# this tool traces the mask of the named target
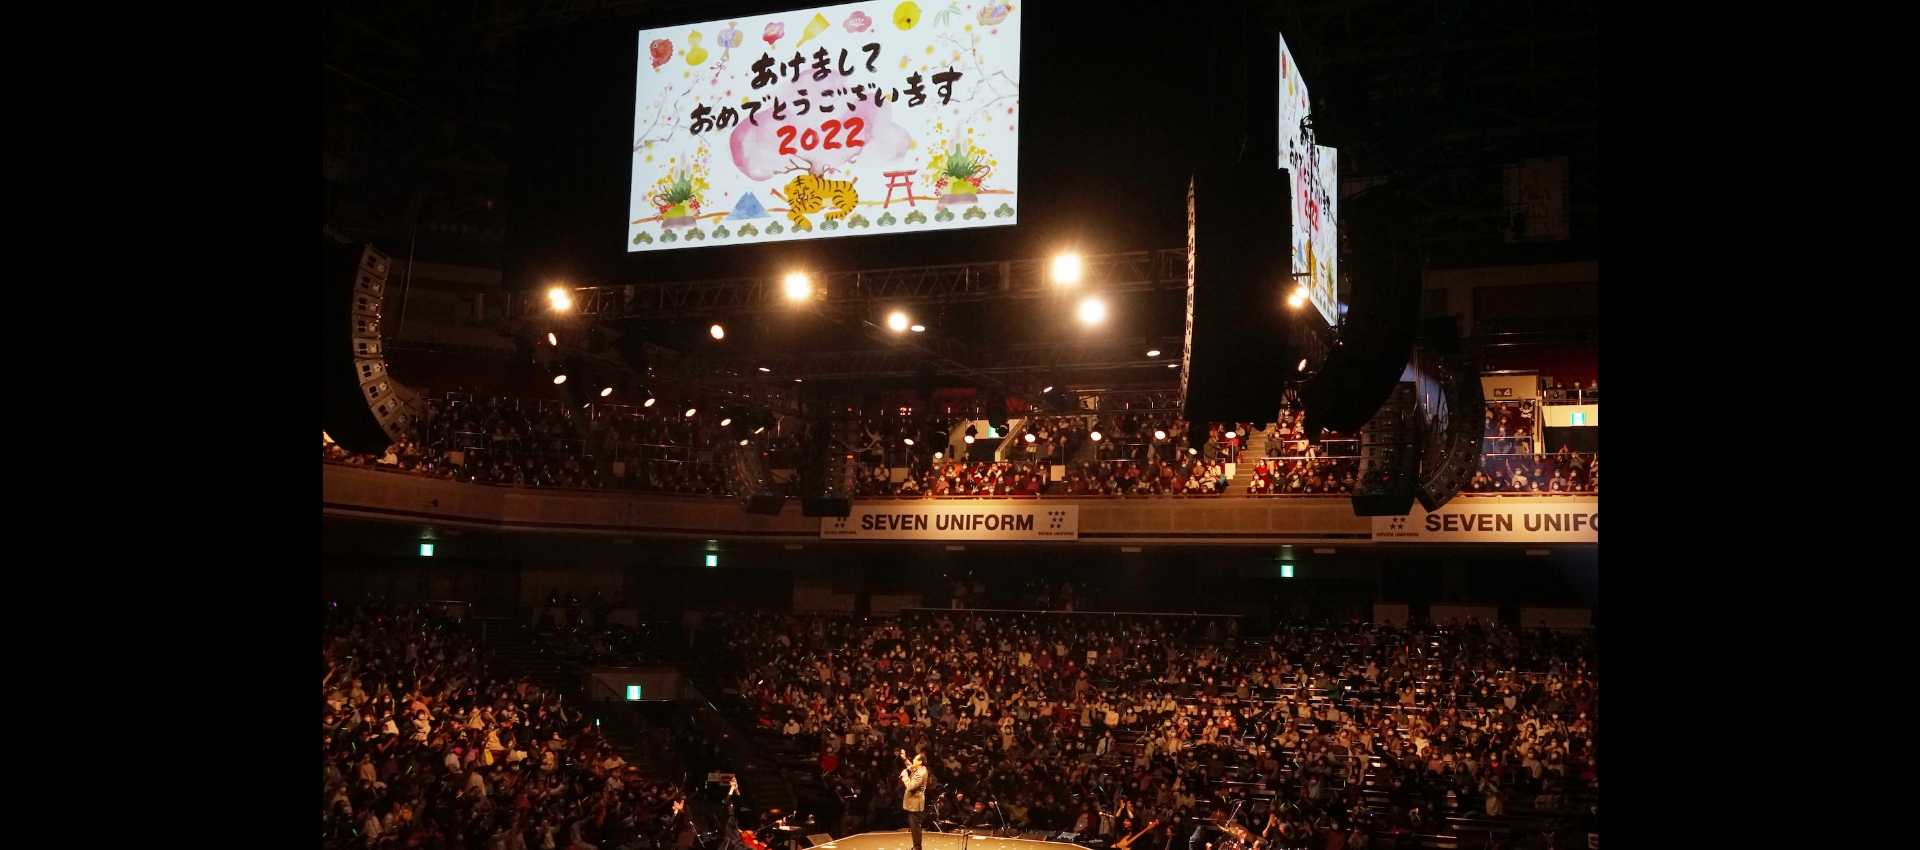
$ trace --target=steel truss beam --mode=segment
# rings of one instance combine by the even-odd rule
[[[812,278],[814,305],[844,309],[872,302],[905,303],[953,303],[1055,296],[1058,292],[1050,280],[1050,260],[1025,260],[826,273]],[[586,287],[573,290],[575,313],[599,320],[636,317],[665,318],[793,310],[793,305],[785,295],[783,280],[772,277],[747,277],[730,279]],[[1187,265],[1183,248],[1084,256],[1080,286],[1106,293],[1146,292],[1183,289]],[[549,313],[544,293],[520,293],[508,305],[510,319]]]

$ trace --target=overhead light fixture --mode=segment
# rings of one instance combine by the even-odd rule
[[[1030,432],[1024,435],[1023,440],[1030,444],[1036,442],[1036,436]]]
[[[1189,455],[1197,455],[1199,451],[1195,448],[1189,447]]]
[[[1097,442],[1101,441],[1103,438],[1103,433],[1096,428],[1090,432],[1089,437],[1092,441]]]
[[[684,417],[690,418],[696,415],[698,409],[689,407],[684,413]]]
[[[1052,386],[1047,386],[1041,391],[1044,393],[1049,393],[1053,391],[1054,387]]]
[[[915,445],[915,440],[909,437],[907,438],[903,438],[903,443],[907,446],[911,446]]]
[[[1100,299],[1091,297],[1084,300],[1079,306],[1078,315],[1082,322],[1089,325],[1098,324],[1105,318],[1107,310],[1106,305]]]
[[[1151,349],[1146,352],[1146,357],[1158,357],[1162,352],[1158,349]]]
[[[716,340],[724,339],[725,331],[722,325],[716,323],[710,327],[709,332],[712,338]]]
[[[745,446],[749,444],[750,440],[744,438],[738,441],[738,446]]]
[[[752,433],[756,435],[763,433],[766,427],[762,426],[754,429]]]
[[[887,323],[890,328],[896,332],[901,331],[906,329],[909,323],[907,316],[904,313],[896,311],[891,314],[887,319]]]
[[[915,324],[910,327],[910,330],[917,333],[926,331],[925,325]]]
[[[805,273],[795,272],[787,275],[784,281],[784,290],[788,299],[798,301],[806,299],[811,293],[810,281]]]
[[[944,452],[936,451],[933,456],[935,460],[941,460],[944,456]]]
[[[730,416],[722,419],[720,423],[719,423],[721,427],[725,427],[730,425],[732,420]]]
[[[547,340],[551,346],[557,347],[558,343],[556,334],[550,331],[547,335]]]
[[[1166,368],[1178,368],[1180,364],[1178,363],[1169,363]]]
[[[643,403],[642,407],[651,407],[655,404],[657,400],[653,397],[649,396]]]
[[[975,436],[971,434],[963,435],[963,442],[969,445],[973,444],[976,440]]]
[[[563,374],[559,374],[554,377],[553,382],[556,385],[564,384],[569,376]]]
[[[1223,435],[1225,439],[1235,439],[1237,435],[1237,432],[1233,430],[1227,430]]]
[[[1078,254],[1071,253],[1063,253],[1054,258],[1051,271],[1054,282],[1064,284],[1074,284],[1080,280],[1082,271],[1082,261]]]
[[[571,299],[565,289],[556,286],[549,290],[548,295],[552,309],[558,312],[567,311],[572,305]]]
[[[1165,440],[1167,437],[1167,432],[1162,429],[1156,429],[1153,433],[1154,439],[1159,440]]]
[[[614,388],[611,386],[607,386],[602,389],[599,395],[604,398],[610,396],[612,393]]]
[[[1303,358],[1297,363],[1297,371],[1304,371],[1307,366],[1307,359]]]

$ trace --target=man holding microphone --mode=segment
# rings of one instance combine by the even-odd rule
[[[925,805],[925,794],[928,777],[928,771],[924,764],[924,753],[918,752],[912,759],[908,759],[904,749],[898,753],[908,766],[900,773],[904,789],[902,807],[907,815],[913,850],[922,850],[922,835],[921,820]]]

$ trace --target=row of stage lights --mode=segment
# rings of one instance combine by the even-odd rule
[[[1050,278],[1055,285],[1063,287],[1076,286],[1082,278],[1083,260],[1077,253],[1057,254],[1050,265]],[[810,277],[805,272],[790,272],[783,280],[783,291],[787,299],[794,302],[802,302],[814,296]],[[1079,303],[1076,313],[1082,323],[1091,326],[1103,323],[1108,313],[1106,302],[1096,296],[1088,296]],[[907,332],[922,333],[928,329],[924,324],[913,321],[904,311],[891,312],[886,321],[887,327],[895,333]],[[573,301],[566,288],[554,286],[547,293],[552,311],[565,314],[573,308]],[[1289,306],[1297,308],[1306,301],[1306,287],[1298,287],[1288,300]],[[715,341],[724,340],[726,331],[723,325],[714,322],[709,329],[709,334]],[[563,372],[554,376],[553,383],[559,385],[567,382],[568,376]],[[598,394],[603,398],[611,396],[615,388],[606,385]],[[547,338],[550,345],[558,347],[557,336],[549,331]],[[1158,357],[1161,353],[1157,348],[1145,352],[1148,358]],[[656,401],[650,394],[642,406],[651,407]],[[771,368],[757,367],[762,373],[771,373]],[[1178,368],[1180,363],[1167,363],[1167,368]],[[1096,433],[1090,436],[1097,442],[1101,437]],[[686,415],[690,417],[695,413],[690,409]],[[1304,371],[1304,359],[1299,369]],[[1051,392],[1051,386],[1042,392]]]

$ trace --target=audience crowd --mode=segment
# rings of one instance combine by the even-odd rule
[[[1598,493],[1598,454],[1580,454],[1563,445],[1555,455],[1482,455],[1480,466],[1465,491],[1480,493]]]
[[[1248,495],[1342,495],[1351,493],[1359,472],[1358,440],[1331,433],[1309,445],[1298,412],[1285,415],[1265,431],[1263,457],[1239,458],[1248,424],[1216,426],[1195,446],[1181,423],[1154,419],[1142,413],[1113,415],[1098,423],[1093,415],[1035,416],[1025,425],[1035,448],[1021,457],[1021,439],[1011,451],[1015,461],[957,461],[968,445],[905,447],[899,423],[858,424],[850,430],[856,462],[852,492],[857,497],[1217,495],[1229,490],[1228,462],[1252,463],[1245,490]],[[657,407],[597,406],[576,413],[550,403],[452,397],[431,402],[412,435],[397,441],[381,456],[353,455],[323,437],[323,461],[353,466],[373,466],[446,479],[519,486],[633,490],[715,496],[727,494],[721,427],[707,412],[691,416]],[[1531,403],[1489,403],[1486,414],[1486,452],[1466,493],[1597,493],[1597,456],[1563,449],[1551,456],[1530,453],[1537,413]],[[792,469],[804,455],[805,432],[792,418],[772,427],[766,464],[769,470]],[[801,495],[800,477],[784,478],[789,495]],[[893,470],[911,462],[909,474],[895,482]],[[937,435],[961,419],[934,424]],[[940,460],[928,460],[929,449],[942,452]],[[1058,481],[1053,480],[1053,466],[1064,467]]]
[[[934,779],[926,800],[936,819],[1078,834],[1112,841],[1143,831],[1137,850],[1181,850],[1197,828],[1212,845],[1222,840],[1201,821],[1233,819],[1274,848],[1412,846],[1412,835],[1537,827],[1559,817],[1597,817],[1597,657],[1591,643],[1561,634],[1478,624],[1285,625],[1269,634],[1241,634],[1237,619],[1194,616],[921,611],[889,623],[844,616],[746,613],[720,620],[739,705],[772,744],[806,754],[813,774],[845,803],[839,834],[899,827],[901,752],[925,751]],[[1000,814],[981,814],[970,801],[995,801]]]
[[[323,848],[425,847],[440,850],[536,850],[624,848],[674,840],[677,791],[646,780],[601,738],[596,723],[524,678],[507,674],[462,625],[419,614],[332,607],[323,622]]]

